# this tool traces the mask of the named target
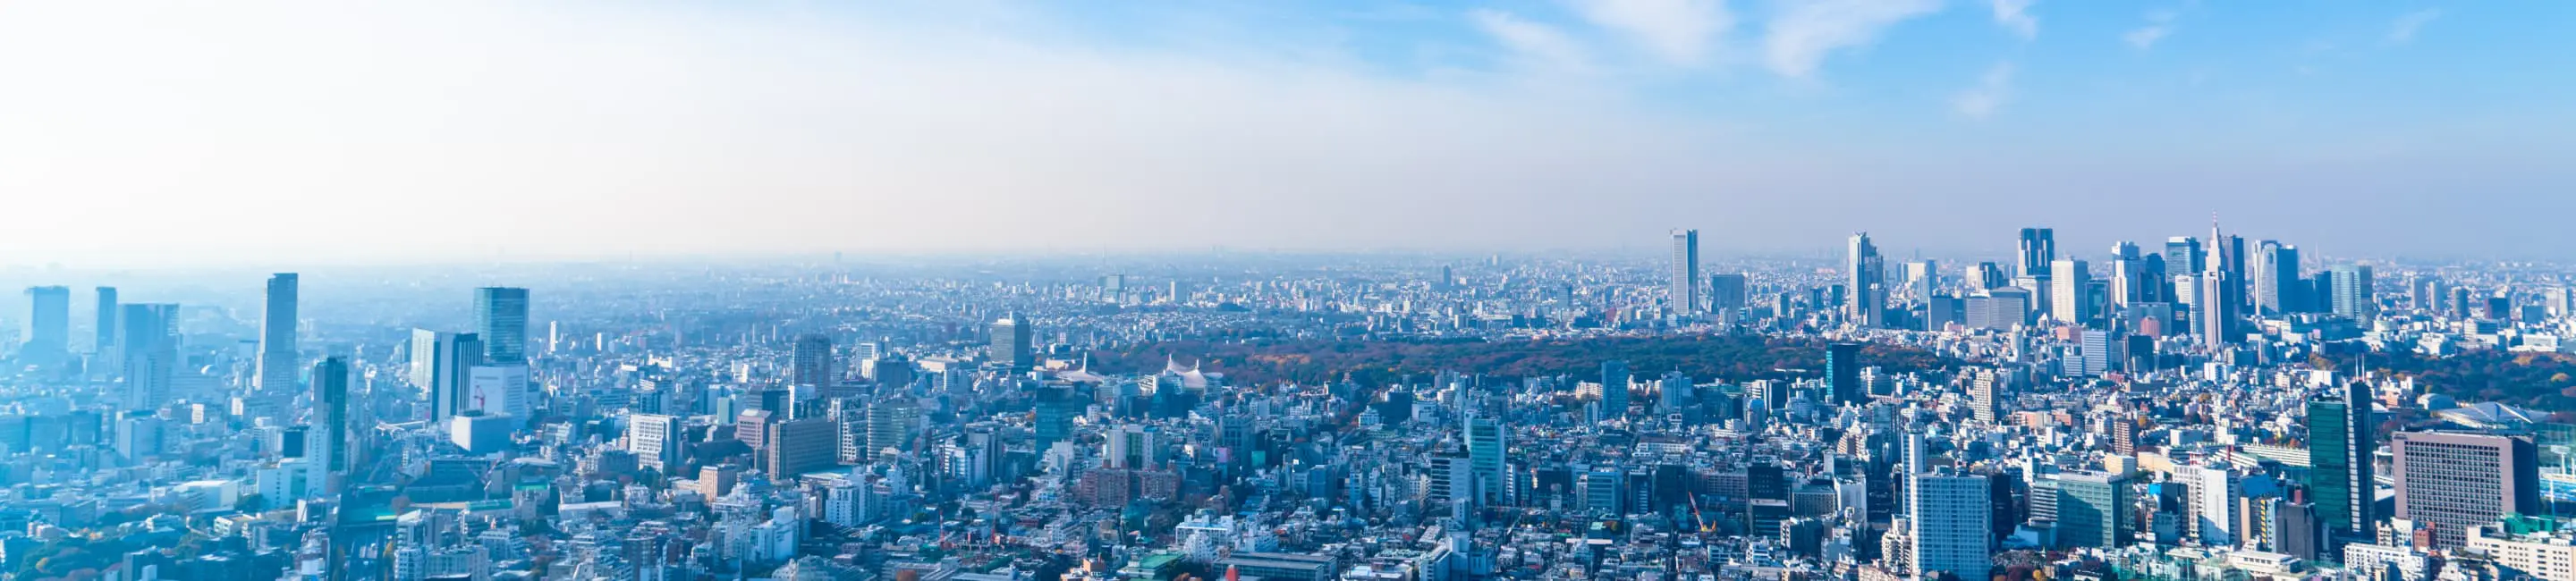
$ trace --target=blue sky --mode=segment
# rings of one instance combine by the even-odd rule
[[[794,253],[1107,252],[1235,248],[1482,251],[1654,247],[1666,228],[1700,228],[1713,254],[1829,250],[1852,231],[1869,230],[1887,251],[1965,259],[2005,253],[2018,226],[2052,225],[2070,250],[2204,231],[2213,212],[2249,236],[2297,242],[2315,256],[2566,256],[2576,233],[2559,225],[2575,208],[2576,8],[2568,3],[1811,0],[1520,0],[1501,2],[1041,2],[1014,0],[807,2],[70,3],[0,0],[0,138],[0,191],[29,192],[0,209],[44,219],[0,232],[0,262],[114,265],[502,260]]]

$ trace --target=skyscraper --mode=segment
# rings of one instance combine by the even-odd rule
[[[2007,379],[2002,371],[1991,369],[1979,369],[1971,372],[1970,383],[1970,402],[1974,419],[1989,425],[1997,424],[2000,419],[2002,404],[2001,400]]]
[[[1511,480],[1508,474],[1506,438],[1507,431],[1499,418],[1475,414],[1466,417],[1464,433],[1470,466],[1480,504],[1484,506],[1500,506],[1510,503]]]
[[[525,363],[529,301],[528,289],[523,288],[501,287],[483,287],[475,290],[476,335],[481,339],[482,361],[499,364]]]
[[[1984,579],[1992,564],[1992,518],[1990,481],[1986,476],[1963,473],[1949,466],[1936,469],[1910,471],[1905,489],[1911,554],[1916,579],[1939,579],[1945,574],[1961,580]],[[1920,454],[1922,434],[1908,433],[1909,448]],[[1919,465],[1922,460],[1909,458],[1909,464]]]
[[[122,307],[120,317],[120,351],[123,361],[119,371],[125,382],[124,409],[131,411],[152,409],[168,401],[169,390],[178,362],[176,327],[178,304],[129,304]]]
[[[2225,251],[2233,238],[2223,234],[2216,221],[2212,221],[2212,247],[2219,249],[2218,260],[2210,261],[2197,281],[2198,287],[2193,297],[2195,303],[2192,315],[2197,320],[2205,343],[2213,346],[2234,344],[2242,338],[2235,335],[2242,303],[2240,281],[2235,278],[2243,266],[2230,263],[2242,257],[2241,244],[2233,245],[2240,251],[2232,254]]]
[[[2188,236],[2175,236],[2169,238],[2166,244],[2164,254],[2167,270],[2176,273],[2197,273],[2205,270],[2205,257],[2206,253],[2198,239]]]
[[[1005,365],[1014,370],[1027,370],[1034,366],[1034,357],[1030,324],[1018,313],[1014,312],[992,323],[990,349],[992,360],[996,363]]]
[[[832,341],[829,336],[818,334],[806,334],[798,337],[793,345],[791,365],[791,384],[822,387],[831,387],[838,383]]]
[[[837,429],[828,418],[811,417],[770,422],[765,426],[768,431],[762,463],[772,481],[789,482],[803,474],[826,469],[834,464],[837,456]]]
[[[1741,273],[1723,273],[1711,275],[1707,306],[1713,311],[1730,312],[1750,307],[1748,277]]]
[[[312,368],[313,401],[315,405],[312,432],[315,436],[306,445],[315,476],[308,477],[308,482],[316,483],[324,491],[337,492],[348,471],[353,452],[352,439],[357,430],[373,426],[360,426],[351,413],[349,386],[351,371],[346,361],[338,357],[326,357]]]
[[[1703,311],[1697,286],[1700,277],[1699,270],[1698,235],[1697,230],[1673,230],[1672,235],[1672,252],[1668,293],[1671,307],[1676,314],[1688,315]]]
[[[2049,280],[2051,316],[2061,322],[2075,324],[2088,324],[2093,318],[2089,293],[2091,285],[2089,266],[2085,260],[2054,260]]]
[[[2128,475],[2096,472],[2072,472],[2057,475],[2056,505],[2058,542],[2064,547],[2088,547],[2111,548],[2125,545],[2129,540],[2135,495]]]
[[[1593,421],[1607,421],[1625,416],[1630,404],[1629,384],[1632,379],[1632,374],[1624,360],[1611,360],[1601,363],[1601,398],[1595,405]]]
[[[2277,315],[2311,310],[2302,276],[2298,247],[2269,240],[2259,242],[2250,262],[2254,303],[2257,313],[2263,315]]]
[[[2123,241],[2115,244],[2111,254],[2108,305],[2115,313],[2135,303],[2152,302],[2148,297],[2152,295],[2149,282],[2155,279],[2145,277],[2144,261],[2136,243]]]
[[[62,286],[42,286],[26,289],[32,306],[27,333],[28,339],[21,352],[21,360],[50,368],[64,363],[69,355],[70,288]]]
[[[2372,461],[2376,448],[2372,435],[2375,427],[2367,384],[2356,381],[2307,401],[2305,418],[2311,462],[2307,480],[2313,504],[2320,520],[2343,535],[2370,536],[2375,530],[2375,484]]]
[[[298,361],[297,331],[299,277],[293,273],[277,273],[268,280],[261,338],[258,348],[256,387],[263,391],[284,391],[293,389],[296,384]]]
[[[101,286],[96,288],[96,312],[94,324],[94,354],[102,360],[113,361],[110,355],[117,344],[119,303],[117,290],[113,287]]]
[[[2017,276],[2046,279],[2052,276],[2051,268],[2056,259],[2052,228],[2022,228],[2018,240],[2019,259]]]
[[[415,328],[411,344],[410,379],[413,384],[428,394],[431,408],[429,418],[435,425],[445,425],[451,417],[473,407],[470,393],[472,369],[481,364],[486,349],[478,334],[444,332]]]
[[[1868,393],[1861,381],[1859,357],[1861,345],[1847,342],[1829,344],[1826,349],[1827,393],[1831,399],[1830,403],[1838,405],[1845,404],[1858,405],[1867,404]]]
[[[1877,328],[1882,326],[1886,305],[1884,278],[1885,270],[1882,258],[1866,232],[1854,234],[1849,240],[1849,250],[1845,271],[1849,297],[1846,303],[1846,319],[1855,326],[1863,328]]]
[[[2371,266],[2346,264],[2330,269],[2331,293],[2331,310],[2336,315],[2361,319],[2368,319],[2377,316],[2377,306],[2374,295],[2374,285]]]
[[[2504,513],[2532,514],[2540,510],[2536,447],[2530,439],[2486,434],[2445,432],[2402,432],[2392,435],[2396,488],[2395,517],[2432,525],[2436,547],[2455,548],[2464,545],[2468,528],[2494,524]]]
[[[677,466],[680,459],[680,448],[683,438],[677,416],[655,414],[635,414],[629,417],[627,431],[625,435],[626,450],[634,455],[640,466],[667,471]]]

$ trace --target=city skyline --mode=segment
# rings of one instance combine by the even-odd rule
[[[51,218],[0,235],[0,262],[108,265],[525,261],[779,254],[1066,253],[1211,249],[1503,251],[1629,247],[1636,232],[1699,228],[1711,253],[1818,249],[1854,230],[1870,230],[1890,250],[1992,248],[1980,233],[2042,222],[2066,231],[2068,249],[2104,248],[2132,223],[2187,224],[2213,209],[2273,237],[2354,254],[2554,258],[2573,241],[2546,219],[2575,209],[2559,126],[2576,115],[2563,84],[2513,73],[2569,65],[2568,7],[2001,3],[1848,0],[1848,10],[1794,9],[1754,2],[1599,2],[1395,5],[1376,10],[1242,6],[1074,9],[1034,4],[723,5],[170,6],[147,15],[82,3],[0,4],[0,71],[37,90],[0,95],[0,189],[30,193],[16,209]],[[307,220],[301,229],[232,231],[217,225],[269,216],[272,208],[326,208],[347,220]],[[2407,223],[2422,236],[2387,237],[2350,225]],[[2517,232],[2523,244],[2482,244],[2494,231]]]

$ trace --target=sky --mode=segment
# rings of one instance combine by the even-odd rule
[[[0,0],[0,263],[116,267],[467,262],[831,253],[858,255],[1051,254],[1236,250],[1506,252],[1659,248],[1669,228],[1699,228],[1707,254],[1827,252],[1864,230],[1890,255],[2003,256],[2020,226],[2054,226],[2064,254],[2107,252],[2111,242],[2205,233],[2214,214],[2235,233],[2298,244],[2312,255],[2572,258],[2576,204],[2576,2],[1903,0],[1508,0],[1497,2],[1056,2],[1001,0],[822,2],[156,2]]]

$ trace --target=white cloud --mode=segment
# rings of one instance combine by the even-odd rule
[[[1477,27],[1508,48],[1526,64],[1558,70],[1577,70],[1585,68],[1587,59],[1581,46],[1562,32],[1553,27],[1498,10],[1479,9],[1470,12],[1469,17]]]
[[[2172,23],[2176,15],[2170,11],[2155,11],[2147,16],[2148,24],[2139,28],[2131,30],[2121,36],[2122,40],[2138,50],[2148,50],[2172,32]]]
[[[1998,63],[1986,71],[1975,85],[1957,94],[1952,101],[1953,110],[1959,114],[1976,119],[1983,119],[1991,116],[2010,100],[2011,94],[2011,81],[2016,68],[2010,61]]]
[[[1938,12],[1941,8],[1941,0],[1810,0],[1790,3],[1780,8],[1767,25],[1766,60],[1772,70],[1784,76],[1805,77],[1814,73],[1826,57],[1834,51],[1869,45],[1889,27],[1906,20]]]
[[[2037,31],[2037,19],[2026,12],[2037,0],[1991,0],[1990,4],[1994,20],[2000,25],[2024,39],[2034,38]]]
[[[2394,43],[2405,43],[2411,41],[2420,28],[2438,18],[2442,15],[2442,10],[2435,8],[2429,8],[2402,15],[2393,22],[2387,36],[2388,41]]]
[[[1672,65],[1694,66],[1705,62],[1713,46],[1734,23],[1733,16],[1720,0],[1572,0],[1572,5],[1583,18],[1596,26],[1623,34],[1646,51]]]

